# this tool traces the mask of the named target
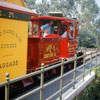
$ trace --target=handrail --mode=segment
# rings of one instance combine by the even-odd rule
[[[63,58],[62,57],[62,61],[59,63],[55,65],[53,65],[49,67],[45,68],[45,66],[42,62],[41,67],[41,69],[35,72],[33,72],[29,74],[25,75],[21,77],[10,80],[9,77],[10,74],[8,73],[6,73],[6,81],[2,83],[0,83],[0,87],[6,86],[5,87],[5,100],[9,100],[9,85],[11,84],[27,78],[30,77],[40,74],[41,76],[40,83],[40,87],[37,88],[33,90],[28,93],[17,98],[14,100],[23,100],[21,99],[25,98],[30,95],[40,90],[40,100],[43,100],[43,89],[57,81],[60,80],[60,90],[59,90],[55,93],[46,99],[47,100],[49,100],[55,96],[59,94],[60,96],[60,100],[62,100],[62,91],[72,84],[73,84],[73,89],[77,88],[75,87],[77,80],[81,79],[79,78],[83,78],[83,82],[84,80],[84,78],[86,74],[90,73],[91,76],[91,73],[94,67],[98,67],[96,66],[100,65],[100,63],[98,64],[97,65],[97,60],[100,54],[100,52],[98,52],[97,48],[96,51],[92,51],[88,54],[87,55],[85,50],[84,49],[84,53],[83,55],[78,57],[75,54],[75,57],[67,61]],[[61,67],[61,71],[60,73],[61,75],[55,79],[45,84],[44,83],[44,72],[57,68],[57,67]],[[73,69],[66,73],[63,73],[64,69],[64,64],[67,64],[71,62],[74,62],[74,69]],[[73,73],[73,78],[71,82],[64,86],[63,85],[63,78],[71,73]],[[81,59],[82,57],[83,59],[83,64],[78,67],[76,67],[77,65],[77,60]],[[84,70],[83,71],[83,73],[81,75],[77,76],[76,75],[76,71],[80,69]],[[88,71],[85,71],[87,63],[88,65],[90,62],[90,69],[89,67]],[[96,61],[96,63],[92,68],[92,62],[95,61]],[[86,57],[89,56],[90,56],[89,59],[89,61],[86,61]]]

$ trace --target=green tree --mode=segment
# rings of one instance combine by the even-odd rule
[[[100,41],[100,26],[99,28],[100,24],[99,22],[100,16],[99,18],[100,14],[100,9],[96,3],[95,0],[43,0],[40,2],[36,3],[36,0],[25,0],[26,3],[28,8],[32,9],[33,10],[34,10],[41,15],[46,16],[44,15],[48,15],[48,12],[53,11],[58,11],[63,12],[64,16],[70,18],[75,17],[79,20],[80,26],[79,28],[80,32],[79,34],[81,35],[82,34],[83,36],[83,31],[85,36],[86,34],[86,37],[88,32],[89,36],[92,35],[91,37],[95,37],[97,42],[96,41],[96,45],[98,45]],[[88,45],[87,43],[89,42],[86,42],[86,45]],[[94,43],[94,42],[95,41],[91,42]],[[85,43],[80,43],[83,44]]]
[[[96,45],[96,38],[92,35],[89,33],[88,34],[88,30],[84,30],[86,31],[81,31],[81,34],[79,34],[79,46],[90,48],[97,46]]]

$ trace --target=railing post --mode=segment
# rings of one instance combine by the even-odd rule
[[[41,74],[40,85],[41,89],[40,90],[40,100],[43,100],[43,90],[44,78],[44,63],[42,63],[41,66],[41,70],[42,70]]]
[[[97,47],[96,50],[96,74],[97,72],[97,55],[98,51],[97,53]]]
[[[92,64],[92,50],[91,52],[90,63],[90,74],[91,76]]]
[[[73,79],[73,89],[75,89],[76,76],[76,68],[77,62],[76,64],[77,58],[77,54],[75,54],[74,66]]]
[[[83,61],[83,80],[84,82],[85,72],[85,63],[86,51],[84,49]]]
[[[8,73],[6,73],[6,78],[7,84],[5,86],[5,100],[9,100],[9,78],[10,74]]]
[[[62,58],[62,59],[61,63],[62,61],[61,68],[61,72],[60,85],[60,100],[62,100],[62,94],[63,82],[63,75],[64,63],[64,58]]]

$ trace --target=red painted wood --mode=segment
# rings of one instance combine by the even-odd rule
[[[60,60],[61,62],[61,58],[65,58],[65,59],[69,58],[74,57],[74,56],[76,52],[77,43],[76,38],[78,36],[78,32],[77,25],[78,21],[61,17],[42,16],[38,16],[40,17],[31,17],[31,20],[33,23],[38,25],[37,30],[37,36],[34,36],[28,39],[28,47],[29,48],[32,48],[31,49],[31,57],[29,56],[30,52],[29,49],[28,49],[28,69],[30,69],[32,70],[28,72],[30,72],[34,71],[41,67],[41,63],[44,63],[46,65],[51,65],[59,62]],[[57,24],[59,29],[58,30],[56,35],[56,33],[54,34],[50,34],[45,37],[45,38],[41,36],[40,29],[40,27],[43,23],[45,19],[48,20],[54,20],[59,21],[59,24]],[[73,37],[73,40],[69,40],[68,35],[70,28],[69,30],[69,25],[72,24],[75,29],[75,37]],[[67,29],[61,29],[64,31],[68,30],[67,31],[67,37],[64,37],[66,38],[60,36],[60,26],[62,25],[67,25]],[[73,34],[73,31],[70,33]],[[30,62],[31,60],[31,64]]]
[[[10,3],[6,2],[0,1],[0,9],[8,10],[20,13],[28,14],[29,15],[37,16],[40,15],[33,12],[31,12],[33,11],[27,8],[23,7],[21,7],[21,6]]]

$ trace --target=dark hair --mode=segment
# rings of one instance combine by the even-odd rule
[[[76,20],[78,19],[76,18],[70,18]]]

